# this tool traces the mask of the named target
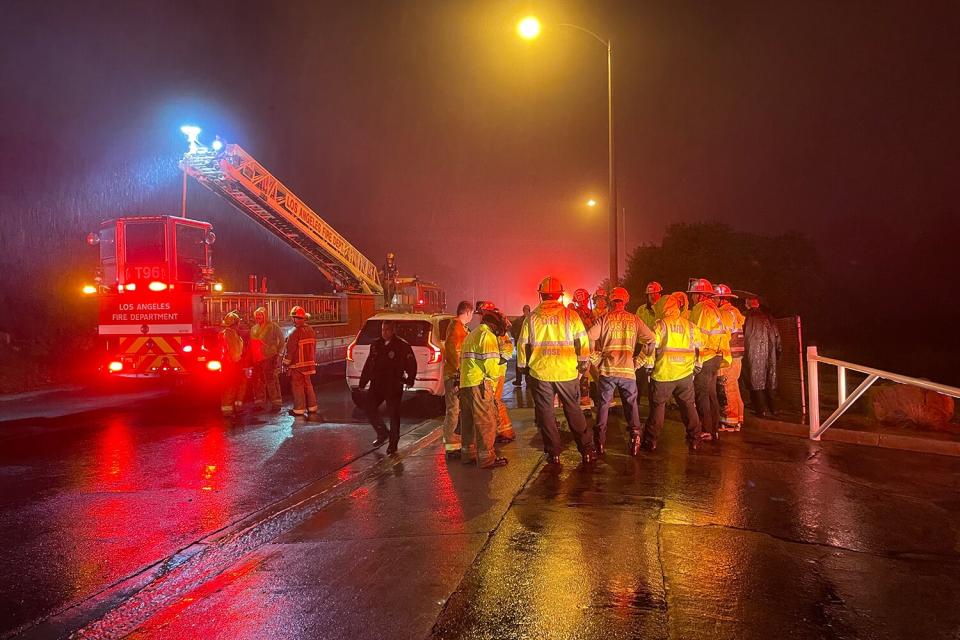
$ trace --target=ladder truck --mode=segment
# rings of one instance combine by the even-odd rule
[[[84,287],[84,292],[99,299],[98,332],[106,345],[99,364],[101,371],[113,377],[157,378],[193,375],[216,376],[221,369],[218,335],[222,318],[231,311],[238,311],[242,319],[241,330],[248,329],[255,308],[265,306],[269,316],[290,331],[289,310],[296,305],[306,308],[317,336],[317,360],[320,365],[343,361],[349,344],[367,319],[383,306],[383,290],[378,267],[238,145],[215,140],[209,148],[198,141],[199,130],[189,134],[185,128],[191,146],[179,164],[184,172],[243,212],[309,260],[332,284],[336,293],[328,295],[283,294],[267,293],[265,278],[258,289],[252,276],[248,292],[226,292],[214,273],[212,262],[213,228],[209,223],[171,215],[121,217],[103,222],[98,230],[86,236],[89,244],[99,247],[100,261],[94,284]]]

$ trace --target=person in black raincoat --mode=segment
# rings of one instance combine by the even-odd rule
[[[777,364],[781,351],[781,337],[772,315],[765,309],[761,307],[758,298],[747,298],[744,328],[745,351],[744,364],[748,373],[746,381],[750,391],[752,407],[756,414],[761,417],[776,413],[776,405],[774,395],[777,385]]]

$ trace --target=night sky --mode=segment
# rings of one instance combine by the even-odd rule
[[[864,283],[880,297],[922,289],[939,296],[946,278],[956,272],[952,255],[923,250],[928,237],[948,248],[957,237],[960,89],[960,2],[503,2],[491,1],[329,2],[3,2],[0,24],[0,213],[4,232],[3,273],[58,281],[70,292],[94,264],[81,238],[102,219],[125,213],[179,212],[179,183],[175,161],[185,146],[177,128],[188,120],[246,148],[378,265],[387,250],[396,250],[402,272],[440,281],[452,302],[462,297],[497,299],[509,313],[532,301],[538,279],[551,272],[570,287],[595,286],[607,273],[606,209],[582,206],[588,196],[604,200],[606,185],[605,53],[599,42],[549,23],[574,22],[613,39],[620,199],[627,212],[627,246],[658,241],[670,222],[712,220],[756,232],[802,231],[817,240],[833,270],[875,263],[894,281]],[[192,182],[188,214],[217,225],[217,266],[241,289],[250,270],[266,273],[280,286],[305,291],[319,286],[308,264]],[[532,11],[548,25],[539,41],[528,43],[515,37],[515,22]],[[54,249],[23,261],[22,250],[46,231]]]

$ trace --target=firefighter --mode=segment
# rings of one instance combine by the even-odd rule
[[[444,360],[443,369],[446,413],[443,428],[443,440],[447,458],[456,458],[461,456],[461,435],[458,430],[460,422],[461,410],[459,396],[460,358],[462,344],[468,333],[467,326],[473,318],[474,312],[473,304],[469,301],[461,301],[457,307],[457,316],[449,323],[443,343],[443,354]]]
[[[700,352],[702,365],[694,380],[697,410],[705,437],[717,442],[719,438],[720,413],[717,380],[721,368],[729,366],[729,353],[724,353],[723,343],[726,332],[719,310],[711,299],[714,294],[714,289],[711,283],[703,278],[690,278],[688,289],[693,306],[689,320],[701,331],[703,342]]]
[[[530,313],[531,309],[529,305],[524,305],[522,309],[522,315],[516,318],[511,324],[510,334],[514,344],[518,344],[520,332],[523,323]],[[524,374],[518,365],[516,368],[516,374],[513,382],[513,386],[519,387],[523,385]]]
[[[629,450],[631,455],[638,456],[642,435],[638,404],[638,393],[636,381],[637,369],[642,366],[647,346],[653,343],[654,335],[636,315],[625,309],[630,296],[624,288],[618,287],[612,290],[610,297],[612,308],[595,322],[588,332],[588,336],[596,348],[591,351],[591,360],[598,370],[599,404],[596,424],[594,428],[594,446],[598,455],[604,455],[607,422],[610,408],[615,391],[619,393],[628,430]]]
[[[387,455],[397,452],[400,433],[400,411],[404,387],[411,387],[415,382],[417,371],[417,362],[410,344],[396,335],[395,323],[385,319],[381,324],[381,336],[371,344],[369,355],[364,365],[359,382],[360,390],[370,383],[370,389],[367,399],[367,411],[369,419],[378,436],[373,445],[377,447],[388,441]],[[389,434],[379,411],[380,404],[385,401],[390,422]]]
[[[508,443],[515,440],[515,434],[509,414],[503,399],[503,395],[507,370],[507,364],[513,356],[514,344],[506,328],[508,323],[500,310],[490,301],[480,301],[477,305],[477,313],[481,315],[488,311],[494,311],[503,317],[505,330],[497,336],[501,356],[498,363],[500,374],[497,380],[494,397],[497,413],[497,422],[496,439],[497,443]]]
[[[246,378],[243,365],[244,349],[244,342],[239,332],[240,314],[235,311],[229,311],[223,318],[221,323],[222,327],[219,336],[221,359],[222,392],[221,397],[221,411],[226,417],[242,410],[244,397],[246,389]]]
[[[737,431],[741,429],[744,418],[744,403],[741,396],[739,382],[742,370],[742,363],[744,352],[744,339],[743,328],[745,319],[742,313],[729,300],[738,298],[726,284],[718,284],[715,289],[716,298],[719,302],[718,306],[724,325],[728,331],[729,339],[729,349],[731,364],[723,373],[722,380],[726,403],[721,408],[721,431]]]
[[[389,251],[386,255],[385,263],[380,270],[380,276],[384,291],[384,298],[385,304],[388,308],[394,304],[394,296],[396,292],[396,283],[399,273],[395,258],[395,253]]]
[[[593,319],[595,320],[608,311],[608,295],[606,289],[602,287],[598,287],[593,296]]]
[[[636,314],[646,327],[652,331],[655,321],[661,317],[666,298],[662,293],[663,289],[661,284],[656,281],[650,281],[645,288],[645,303],[637,309]],[[642,366],[636,370],[636,378],[638,393],[644,394],[648,401],[648,420],[649,418],[649,410],[652,406],[652,388],[647,367]]]
[[[589,340],[582,322],[577,314],[565,308],[560,300],[563,294],[563,286],[557,278],[547,277],[539,285],[540,304],[529,315],[522,326],[518,346],[518,366],[527,370],[535,408],[535,418],[544,443],[544,448],[550,464],[559,465],[562,448],[553,402],[558,397],[584,463],[589,464],[596,460],[592,439],[588,434],[585,417],[579,405],[579,385],[577,378],[588,370],[589,358]]]
[[[758,298],[751,297],[746,300],[747,309],[744,323],[745,363],[748,371],[747,384],[750,391],[752,409],[760,418],[766,418],[770,414],[777,416],[775,397],[777,382],[777,364],[782,351],[781,337],[773,316],[765,307],[761,306]]]
[[[266,308],[261,306],[254,311],[254,323],[250,329],[250,350],[253,369],[254,401],[258,409],[269,401],[271,413],[277,413],[283,408],[279,382],[279,355],[284,345],[283,335],[279,324],[268,318]]]
[[[313,386],[311,376],[316,373],[316,339],[314,329],[307,324],[308,314],[302,306],[297,305],[292,308],[289,314],[296,326],[287,339],[283,363],[290,373],[294,403],[291,415],[309,418],[309,413],[318,414],[319,410],[316,393]]]
[[[686,439],[691,452],[700,448],[700,422],[695,404],[694,377],[701,367],[701,359],[699,351],[700,335],[696,327],[681,316],[677,296],[668,296],[664,306],[664,316],[655,322],[654,333],[655,358],[652,366],[648,365],[653,386],[653,403],[649,420],[645,426],[642,447],[650,451],[655,450],[664,423],[666,403],[671,396],[678,402],[686,430]]]
[[[678,291],[671,294],[677,301],[681,317],[688,320],[690,319],[690,307],[689,300],[686,293],[681,291]]]
[[[497,309],[482,310],[482,320],[480,325],[470,333],[464,341],[461,354],[460,377],[460,399],[462,410],[462,463],[467,464],[477,463],[481,468],[490,469],[505,466],[508,462],[506,458],[498,456],[495,447],[498,428],[498,412],[496,391],[498,384],[502,385],[503,364],[502,351],[499,338],[507,332],[506,321]]]
[[[579,316],[584,325],[585,329],[589,331],[594,322],[594,316],[590,306],[591,297],[588,291],[582,288],[574,290],[572,306]],[[590,407],[592,403],[590,390],[591,374],[589,370],[588,372],[580,376],[580,404],[584,407]]]

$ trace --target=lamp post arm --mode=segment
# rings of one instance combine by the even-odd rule
[[[611,48],[611,43],[609,40],[605,40],[593,31],[580,26],[568,23],[557,23],[555,26],[571,28],[587,34],[609,49]]]

